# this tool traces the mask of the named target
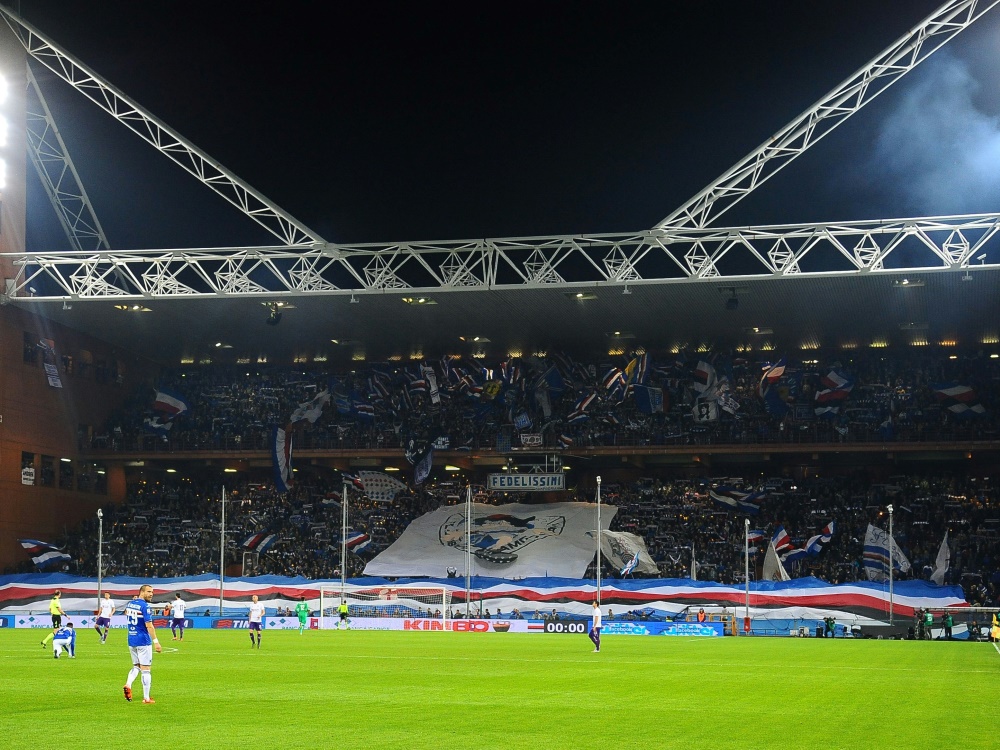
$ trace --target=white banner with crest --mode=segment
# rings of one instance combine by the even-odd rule
[[[512,578],[543,576],[581,578],[596,555],[596,546],[593,536],[596,526],[596,505],[592,503],[566,503],[489,505],[474,503],[472,511],[471,538],[472,575]],[[466,506],[462,504],[441,507],[416,519],[410,523],[398,540],[368,563],[363,574],[367,576],[407,577],[418,576],[446,577],[448,567],[464,572],[467,546],[466,523]],[[607,529],[618,510],[615,506],[601,505],[601,528]]]

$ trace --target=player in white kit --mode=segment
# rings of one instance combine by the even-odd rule
[[[261,640],[263,618],[265,611],[265,606],[258,601],[258,595],[253,595],[251,604],[249,608],[249,630],[251,647],[254,648],[254,635],[256,632],[256,648],[259,649]]]
[[[176,593],[175,600],[171,603],[172,611],[172,619],[171,624],[172,640],[183,640],[184,633],[185,613],[186,604],[181,597],[181,593]],[[179,639],[177,636],[177,628],[181,629]]]
[[[97,618],[95,622],[95,629],[100,637],[100,643],[105,644],[107,638],[111,622],[111,618],[115,611],[115,604],[111,599],[110,592],[105,592],[103,598],[99,600],[98,607]]]

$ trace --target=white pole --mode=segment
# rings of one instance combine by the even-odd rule
[[[471,549],[471,527],[472,505],[472,492],[470,483],[467,488],[466,515],[466,595],[466,619],[470,618],[471,573],[472,560]]]
[[[745,624],[749,622],[749,613],[750,591],[749,566],[749,530],[750,522],[748,518],[745,521],[745,582],[746,590],[745,613]]]
[[[348,526],[348,485],[346,479],[343,484],[342,497],[342,522],[341,535],[342,539],[341,546],[341,584],[340,591],[341,601],[343,601],[345,596],[346,578],[346,568],[347,564],[346,555],[346,549]]]
[[[600,510],[601,494],[601,476],[597,476],[597,493],[596,498],[597,530],[596,537],[597,541],[596,568],[596,600],[600,608],[601,603],[601,564],[602,560],[601,543],[601,514]]]
[[[223,616],[224,597],[225,559],[225,536],[226,504],[226,496],[225,485],[222,489],[221,504],[222,502],[220,533],[220,578],[219,601],[219,617]]]
[[[893,623],[894,605],[893,598],[894,539],[893,536],[893,507],[890,503],[887,507],[889,515],[889,621],[890,627]]]
[[[102,562],[103,542],[103,514],[101,509],[99,508],[96,513],[99,523],[98,549],[97,560],[97,571],[98,585],[97,596],[99,602],[102,596],[102,588],[103,566]]]

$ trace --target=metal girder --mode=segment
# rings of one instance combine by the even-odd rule
[[[922,22],[859,70],[660,222],[653,228],[686,227],[705,227],[783,168],[997,4],[1000,0],[949,0]]]
[[[287,246],[295,246],[307,242],[323,242],[322,238],[184,138],[104,80],[81,62],[58,47],[33,27],[9,9],[0,4],[0,14],[23,44],[28,54],[177,164],[271,233]]]
[[[1000,268],[1000,215],[993,214],[730,228],[674,228],[660,232],[336,246],[311,245],[174,250],[32,252],[7,255],[18,270],[10,296],[23,296],[33,286],[38,297],[82,299],[255,296],[264,297],[382,293],[388,290],[408,290],[425,294],[458,290],[560,288],[575,290],[590,286],[714,282],[726,279],[956,271],[975,267]]]
[[[28,93],[26,111],[26,135],[28,155],[50,200],[70,244],[76,251],[87,251],[107,250],[111,247],[73,163],[46,101],[29,66],[27,70]]]

